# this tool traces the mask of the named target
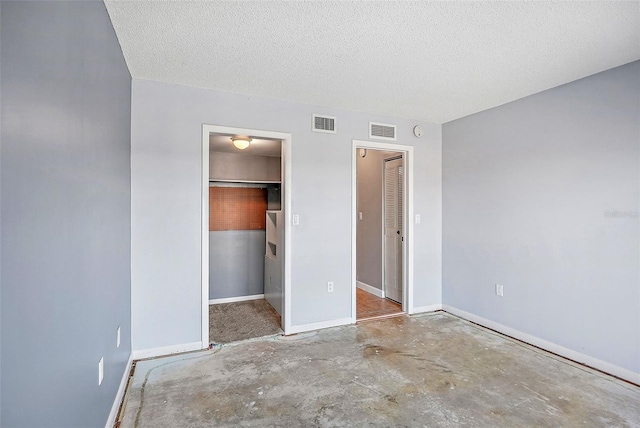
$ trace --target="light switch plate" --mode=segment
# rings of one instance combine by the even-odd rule
[[[104,360],[102,356],[98,364],[98,385],[101,385],[102,382],[104,377]]]

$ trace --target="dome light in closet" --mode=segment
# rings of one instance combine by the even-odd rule
[[[231,141],[236,148],[240,150],[244,150],[249,147],[250,144],[252,140],[250,137],[238,135],[236,136],[231,137]]]

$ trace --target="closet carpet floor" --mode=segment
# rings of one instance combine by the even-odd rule
[[[249,339],[275,335],[284,333],[280,327],[280,318],[278,314],[265,299],[251,301],[217,304],[209,306],[209,333],[210,343],[217,344],[225,344],[239,341]]]

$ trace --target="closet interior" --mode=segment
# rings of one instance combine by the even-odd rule
[[[225,304],[265,299],[277,314],[277,324],[280,325],[283,307],[283,286],[284,226],[282,214],[282,144],[280,140],[266,139],[257,137],[211,134],[209,151],[209,305]],[[245,314],[243,323],[250,322]],[[217,332],[213,331],[209,334],[214,337]],[[236,144],[239,138],[241,144]]]

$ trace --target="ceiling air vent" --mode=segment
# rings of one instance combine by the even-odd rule
[[[396,141],[396,125],[385,124],[370,122],[369,125],[369,137],[373,138]]]
[[[333,133],[333,134],[337,133],[336,124],[336,118],[331,116],[313,114],[312,130],[316,132]]]

